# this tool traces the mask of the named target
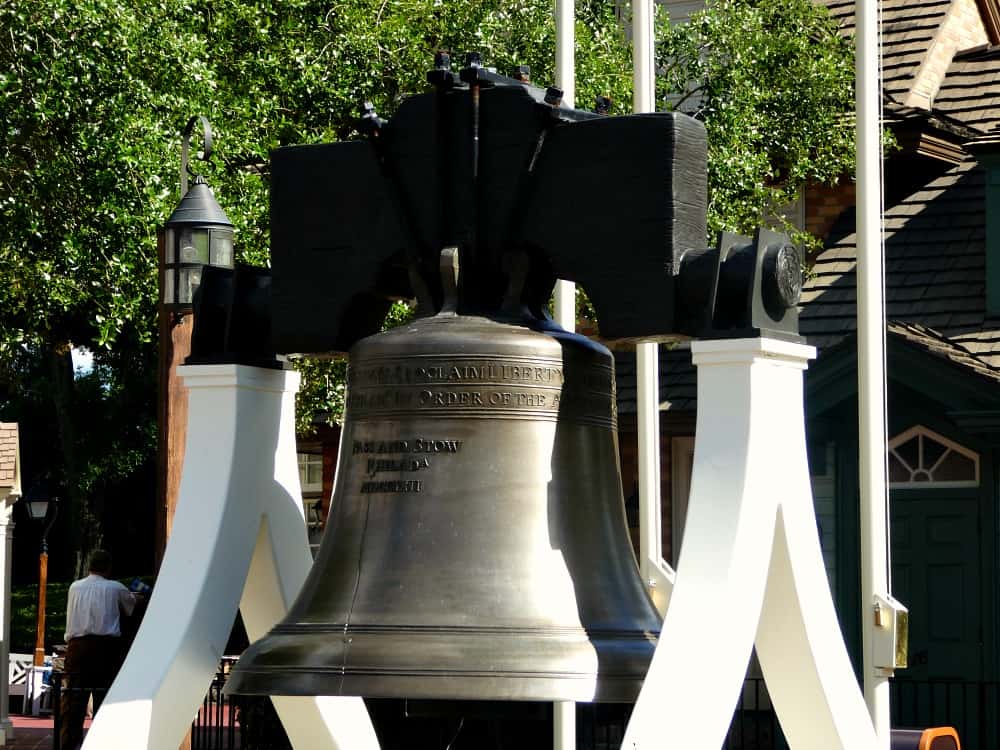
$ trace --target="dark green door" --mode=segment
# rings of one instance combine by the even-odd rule
[[[892,560],[893,594],[910,609],[910,667],[904,674],[911,679],[932,680],[950,679],[981,680],[983,675],[981,626],[981,606],[979,588],[981,565],[979,525],[979,505],[977,497],[958,493],[947,495],[898,491],[892,493]]]
[[[892,565],[892,594],[909,608],[909,668],[897,672],[893,682],[894,726],[956,726],[962,737],[963,747],[985,748],[981,696],[984,673],[982,633],[982,616],[984,609],[980,591],[982,564],[979,502],[976,494],[959,490],[893,491],[891,499]]]

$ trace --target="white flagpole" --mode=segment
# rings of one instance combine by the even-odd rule
[[[568,107],[575,107],[575,0],[555,0],[556,46],[555,83],[563,92],[563,104]],[[571,701],[558,701],[553,704],[553,750],[576,750],[576,718],[575,703]],[[576,314],[575,293],[575,283],[559,279],[555,285],[554,321],[567,331],[575,331]]]
[[[880,91],[877,0],[857,0],[856,60],[857,156],[857,294],[861,564],[861,595],[864,693],[881,749],[890,748],[890,718],[889,673],[875,665],[873,649],[876,597],[889,592],[888,507],[886,472],[886,410],[884,265],[882,245],[881,186]]]
[[[574,0],[556,0],[555,9],[556,37],[556,50],[555,83],[563,92],[562,103],[568,107],[575,107],[575,15]],[[575,283],[559,279],[555,286],[554,321],[568,331],[575,331]]]
[[[660,448],[658,345],[654,343],[639,343],[636,348],[637,370],[637,409],[640,533],[640,572],[661,614],[665,614],[668,599],[673,582],[673,572],[662,559]],[[634,0],[632,4],[633,78],[633,109],[635,113],[655,112],[655,78],[654,67],[653,0]]]

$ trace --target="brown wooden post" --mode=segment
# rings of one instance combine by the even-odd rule
[[[171,531],[173,518],[177,503],[184,456],[187,416],[187,390],[177,373],[177,369],[190,353],[193,319],[190,314],[174,313],[162,304],[162,288],[158,305],[159,354],[158,371],[158,451],[155,550],[155,569],[159,570]],[[164,234],[161,230],[158,239],[159,270],[163,268],[164,252]],[[178,750],[191,750],[190,730],[180,745]]]
[[[45,657],[45,635],[46,613],[47,567],[48,552],[42,551],[39,556],[39,582],[35,649],[33,662],[34,666],[43,666]]]
[[[155,568],[159,569],[170,533],[177,502],[185,448],[187,413],[187,390],[177,373],[177,369],[190,353],[192,324],[192,316],[180,315],[160,309],[160,330],[158,422],[158,468],[156,548]]]

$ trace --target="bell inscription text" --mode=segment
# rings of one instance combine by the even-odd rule
[[[380,474],[390,473],[398,475],[415,474],[431,468],[432,458],[438,455],[455,455],[461,450],[464,441],[448,439],[415,438],[417,439],[353,441],[352,455],[363,459],[357,463],[365,472],[360,487],[360,494],[388,493],[393,494],[420,493],[424,491],[424,481],[421,477],[392,479],[380,478]]]
[[[612,368],[591,366],[567,376],[561,360],[541,357],[513,359],[471,355],[464,357],[425,355],[404,360],[399,358],[369,359],[361,366],[348,368],[347,410],[351,420],[419,415],[447,417],[578,421],[611,428],[615,426],[614,382]]]

